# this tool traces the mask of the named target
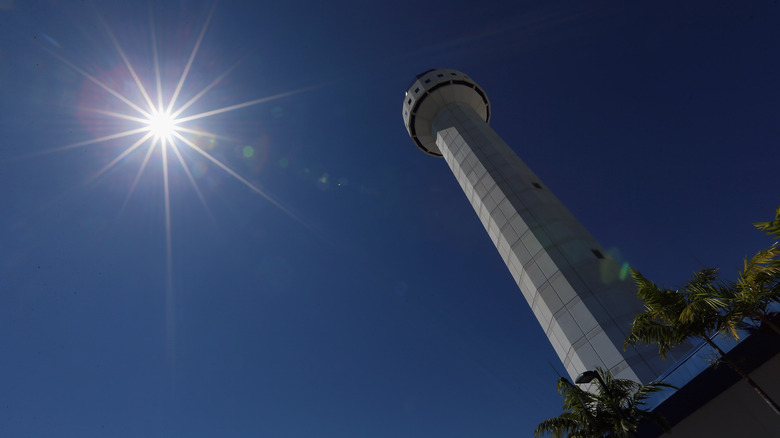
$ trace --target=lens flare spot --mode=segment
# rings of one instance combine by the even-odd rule
[[[193,141],[197,146],[205,150],[211,150],[215,148],[219,143],[213,138],[205,136],[200,136]]]
[[[278,160],[278,164],[280,168],[286,169],[289,165],[289,160],[286,158],[282,158]]]
[[[245,158],[249,158],[253,156],[255,153],[255,151],[253,147],[249,146],[245,146],[243,149],[243,155]]]
[[[628,262],[624,262],[621,267],[621,269],[619,275],[620,280],[625,280],[627,277],[630,266]]]
[[[327,190],[330,186],[329,177],[330,176],[326,173],[321,176],[321,177],[317,179],[317,185],[320,190]]]

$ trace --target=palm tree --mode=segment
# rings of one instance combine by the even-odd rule
[[[772,321],[772,317],[778,312],[771,307],[780,302],[780,246],[776,241],[768,248],[759,252],[749,260],[745,260],[743,269],[739,273],[738,280],[731,285],[729,293],[724,296],[714,296],[711,302],[714,306],[720,306],[723,310],[723,315],[734,320],[734,322],[748,320],[770,328],[775,334],[780,335],[780,327]]]
[[[671,290],[659,287],[632,269],[631,273],[638,286],[638,295],[644,302],[646,310],[635,318],[625,345],[648,344],[658,344],[660,357],[664,358],[667,351],[690,338],[700,338],[718,353],[721,359],[743,378],[779,416],[780,407],[733,361],[711,340],[720,334],[736,338],[738,334],[737,329],[742,318],[728,317],[728,311],[723,311],[716,298],[730,295],[729,288],[718,280],[716,269],[706,268],[694,274],[694,278],[686,283],[680,290]]]
[[[744,266],[734,287],[735,291],[730,304],[735,318],[740,317],[765,325],[780,336],[780,327],[773,323],[771,317],[777,314],[777,310],[772,310],[772,306],[780,303],[780,241],[775,241],[770,247],[759,252],[749,260],[745,259]],[[773,221],[753,223],[754,227],[777,239],[780,239],[780,207],[778,207]]]
[[[742,269],[738,273],[738,278],[736,282],[725,282],[718,287],[701,295],[703,302],[717,310],[723,319],[723,324],[734,330],[731,333],[736,340],[738,334],[734,328],[739,327],[751,330],[755,325],[766,326],[780,336],[780,327],[771,320],[778,313],[775,307],[780,301],[780,242],[775,242],[768,248],[760,251],[750,259],[745,258]],[[754,223],[754,227],[780,239],[780,208],[778,208],[775,221]],[[747,326],[746,321],[752,323]]]
[[[745,259],[736,282],[724,281],[713,281],[710,286],[696,292],[697,297],[691,301],[712,307],[717,311],[722,320],[721,325],[727,330],[723,331],[735,339],[740,338],[736,328],[744,328],[751,330],[755,325],[766,326],[780,336],[780,327],[771,320],[778,314],[777,309],[773,307],[780,303],[780,242],[775,242],[768,248],[760,251],[750,259]],[[774,221],[753,223],[754,227],[780,239],[780,209],[778,207]],[[687,317],[697,314],[689,307]],[[745,324],[746,320],[753,324]]]
[[[597,372],[604,385],[599,385],[595,392],[587,392],[563,377],[558,380],[557,388],[563,399],[564,413],[557,417],[548,419],[539,424],[534,432],[534,436],[550,435],[554,438],[603,438],[608,437],[615,438],[634,437],[639,424],[652,420],[667,430],[668,426],[664,418],[658,414],[642,408],[644,401],[650,394],[672,386],[662,382],[652,382],[645,386],[627,379],[616,379],[607,371],[598,368]]]
[[[752,329],[755,325],[766,326],[780,336],[780,327],[771,319],[779,313],[775,307],[780,301],[780,242],[774,242],[768,248],[760,251],[750,259],[745,259],[736,282],[714,282],[711,288],[698,292],[700,300],[693,300],[715,308],[722,319],[722,325],[727,329],[726,333],[735,339],[739,338],[737,328]],[[777,208],[774,221],[753,223],[754,227],[780,239],[780,208]],[[753,324],[746,325],[745,320]]]

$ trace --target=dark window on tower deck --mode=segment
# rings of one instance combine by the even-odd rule
[[[419,92],[420,88],[419,90],[419,87],[415,89],[414,92],[415,94]]]
[[[407,104],[411,104],[412,100],[411,97],[409,100],[408,98]]]
[[[541,189],[542,187],[539,183],[533,182],[532,185],[538,189]]]
[[[444,76],[443,74],[437,74],[437,77],[441,77],[440,78]]]
[[[457,76],[457,73],[451,72],[450,74],[453,76]]]
[[[598,258],[600,259],[604,259],[605,258],[603,254],[598,250],[594,249],[591,249],[592,253]]]
[[[427,83],[425,84],[430,83],[431,79],[429,79],[431,78],[427,79],[423,82]]]

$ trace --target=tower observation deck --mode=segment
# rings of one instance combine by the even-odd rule
[[[661,375],[672,361],[664,364],[654,348],[630,347],[624,352],[623,344],[635,315],[643,310],[633,282],[619,278],[620,266],[488,124],[491,116],[490,103],[485,92],[468,76],[456,70],[438,69],[420,73],[407,91],[403,106],[404,123],[414,143],[427,154],[445,159],[567,371],[573,379],[584,371],[600,367],[611,371],[614,376],[647,383]]]

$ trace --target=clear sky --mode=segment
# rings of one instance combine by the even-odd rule
[[[419,152],[402,127],[402,95],[416,74],[431,68],[457,68],[475,79],[491,98],[493,127],[607,248],[651,279],[673,285],[704,264],[733,275],[742,258],[769,243],[749,222],[769,219],[780,200],[780,79],[780,4],[776,1],[719,2],[427,1],[155,1],[0,0],[0,429],[5,437],[499,437],[530,436],[536,423],[561,411],[554,381],[564,370],[444,161]],[[141,115],[105,88],[145,108],[145,101],[123,59],[122,52],[155,102],[155,46],[164,101],[168,103],[210,17],[175,106],[180,106],[214,83],[181,117],[249,102],[253,104],[183,123],[189,142],[234,172],[235,177],[180,140],[176,144],[190,177],[169,145],[167,151],[169,209],[166,214],[163,153],[144,144],[107,168],[144,133],[98,141],[144,125],[114,114]]]

